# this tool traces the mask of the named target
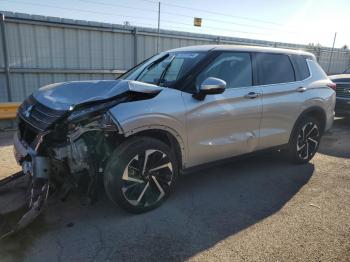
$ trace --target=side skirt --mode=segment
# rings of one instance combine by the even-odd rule
[[[211,162],[206,163],[180,170],[180,175],[184,175],[196,172],[205,169],[225,164],[225,163],[234,162],[242,160],[268,152],[280,150],[285,150],[288,146],[288,144],[283,144],[285,145],[280,145],[275,147],[267,148],[269,149],[264,149],[249,153],[237,156],[227,158]]]

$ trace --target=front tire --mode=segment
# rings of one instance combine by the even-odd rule
[[[169,146],[159,140],[147,137],[134,137],[122,143],[112,154],[107,164],[104,175],[104,182],[106,193],[112,201],[122,207],[126,210],[133,213],[142,213],[153,209],[161,205],[168,197],[175,186],[178,173],[178,168],[176,158],[174,153]]]
[[[312,117],[306,116],[300,119],[294,129],[291,138],[289,142],[288,150],[288,154],[291,162],[298,164],[304,164],[310,161],[314,156],[318,150],[320,141],[322,134],[321,126],[318,120]]]

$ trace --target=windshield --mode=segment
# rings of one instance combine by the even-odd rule
[[[167,87],[174,87],[177,81],[183,77],[196,65],[201,61],[206,54],[206,52],[170,52],[168,53],[162,53],[154,56],[132,69],[120,77],[120,79],[131,80],[135,80],[151,84]]]

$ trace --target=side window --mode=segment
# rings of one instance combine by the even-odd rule
[[[259,71],[259,83],[263,85],[282,83],[290,82],[295,81],[295,75],[293,67],[291,61],[287,55],[279,54],[269,54],[259,53],[257,55]]]
[[[227,88],[244,87],[248,86],[252,86],[252,68],[251,57],[249,53],[226,52],[221,54],[199,74],[196,80],[196,86],[198,87],[205,79],[209,77],[213,77],[218,78],[224,80],[227,84]]]
[[[294,58],[295,63],[298,68],[299,72],[299,76],[297,80],[303,80],[309,77],[310,76],[310,72],[305,58],[299,55],[295,55]]]

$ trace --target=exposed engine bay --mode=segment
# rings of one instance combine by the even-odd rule
[[[84,91],[84,82],[80,83],[83,87],[75,96],[69,95],[76,101],[66,101],[67,96],[65,92],[73,92],[69,82],[61,84],[61,90],[56,86],[42,88],[23,102],[18,111],[17,119],[18,129],[14,137],[14,153],[18,164],[22,166],[23,171],[0,181],[0,186],[5,185],[23,176],[29,176],[27,211],[22,217],[15,227],[4,234],[0,232],[0,239],[9,235],[26,226],[42,212],[49,196],[54,195],[63,200],[73,191],[78,191],[86,204],[93,204],[97,199],[97,191],[103,187],[103,174],[105,166],[111,154],[124,139],[122,131],[118,126],[117,122],[109,112],[110,108],[122,103],[153,98],[161,91],[160,87],[132,81],[116,80],[108,81],[85,82],[87,86]],[[82,96],[92,97],[85,94],[80,96],[79,92],[88,92],[89,89],[94,93],[94,99],[82,99]],[[102,94],[96,94],[96,88],[95,84],[106,87]],[[59,91],[63,95],[60,101]],[[49,96],[55,97],[55,102]],[[54,108],[57,102],[58,109]],[[45,105],[43,101],[49,101]]]

